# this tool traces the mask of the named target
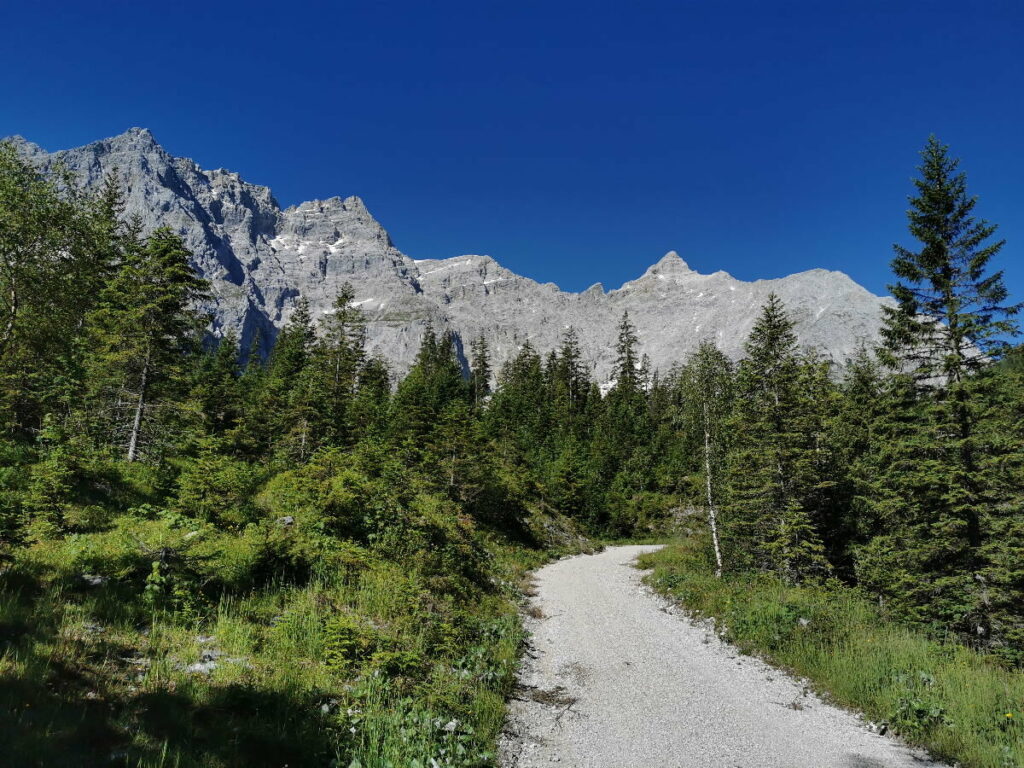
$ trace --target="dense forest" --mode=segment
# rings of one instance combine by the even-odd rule
[[[1014,669],[1024,660],[1024,358],[1010,346],[1017,311],[991,261],[1001,248],[946,147],[932,138],[925,149],[908,216],[913,245],[895,248],[893,305],[885,310],[881,344],[840,369],[799,344],[788,309],[773,296],[763,308],[739,362],[729,360],[708,341],[671,371],[651,371],[627,314],[620,323],[614,381],[605,391],[589,377],[571,328],[557,350],[523,348],[502,370],[493,372],[484,340],[471,341],[467,378],[452,335],[427,327],[415,365],[401,380],[366,349],[365,321],[348,288],[338,295],[333,312],[315,320],[301,300],[275,341],[241,349],[231,333],[215,340],[201,311],[208,294],[176,232],[144,232],[124,212],[114,181],[86,195],[60,170],[44,176],[6,147],[0,148],[0,735],[17,765],[209,765],[488,766],[521,649],[516,604],[522,573],[547,557],[588,547],[588,541],[698,532],[717,573],[767,573],[789,584],[842,584],[875,602],[886,616],[936,638],[953,639]]]

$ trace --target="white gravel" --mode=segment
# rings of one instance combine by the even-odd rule
[[[586,768],[918,768],[940,765],[892,739],[871,732],[858,716],[824,703],[799,682],[753,658],[743,656],[641,584],[642,573],[631,566],[638,555],[658,548],[651,546],[611,547],[599,554],[568,558],[544,567],[536,573],[537,592],[530,610],[542,617],[526,619],[532,638],[501,746],[501,765],[507,768],[559,765]]]

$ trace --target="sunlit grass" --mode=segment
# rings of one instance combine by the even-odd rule
[[[183,614],[157,611],[146,617],[108,593],[108,585],[77,591],[7,574],[0,581],[0,737],[9,765],[235,766],[244,765],[429,766],[481,766],[493,764],[495,744],[513,681],[522,640],[515,602],[517,578],[545,557],[508,547],[497,553],[493,566],[497,582],[465,600],[435,591],[416,571],[372,557],[359,571],[332,579],[321,575],[303,584],[279,582],[243,593],[223,595],[216,603]],[[367,635],[368,652],[350,660],[328,651],[338,647],[337,627],[351,624]]]

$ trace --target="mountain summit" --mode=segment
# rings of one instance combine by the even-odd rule
[[[341,285],[350,282],[368,319],[368,345],[403,373],[415,358],[426,324],[455,333],[458,350],[483,333],[499,366],[529,340],[538,351],[553,349],[570,326],[577,330],[583,355],[598,379],[608,379],[613,365],[616,327],[627,310],[653,367],[664,370],[687,357],[703,338],[712,340],[731,357],[737,357],[765,299],[773,291],[783,299],[794,317],[801,343],[840,363],[848,359],[862,343],[877,339],[882,300],[840,273],[817,269],[774,280],[740,281],[721,271],[703,276],[671,250],[640,277],[607,294],[599,284],[577,294],[515,274],[487,256],[469,255],[445,259],[414,260],[401,253],[358,196],[309,201],[282,210],[268,188],[249,183],[227,169],[205,170],[189,159],[170,156],[147,129],[133,127],[122,135],[50,154],[20,137],[13,139],[22,153],[44,166],[60,161],[87,186],[94,186],[115,169],[124,186],[128,213],[140,215],[146,232],[164,225],[181,234],[194,256],[195,267],[212,284],[213,333],[236,329],[245,348],[256,333],[273,339],[301,295],[309,301],[314,318],[328,311]]]

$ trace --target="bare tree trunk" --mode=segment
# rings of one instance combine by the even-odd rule
[[[712,488],[711,469],[710,426],[709,421],[708,404],[706,399],[703,404],[704,420],[704,456],[706,487],[709,523],[711,531],[716,561],[716,577],[722,577],[723,565],[717,523],[717,515],[713,500]]]
[[[8,314],[3,331],[0,335],[0,359],[5,354],[6,350],[14,335],[14,329],[19,309],[19,298],[16,286],[12,279],[9,289],[9,303]]]
[[[136,460],[138,453],[139,441],[144,408],[151,362],[150,350],[148,346],[141,376],[140,389],[135,411],[126,459],[130,463]]]

